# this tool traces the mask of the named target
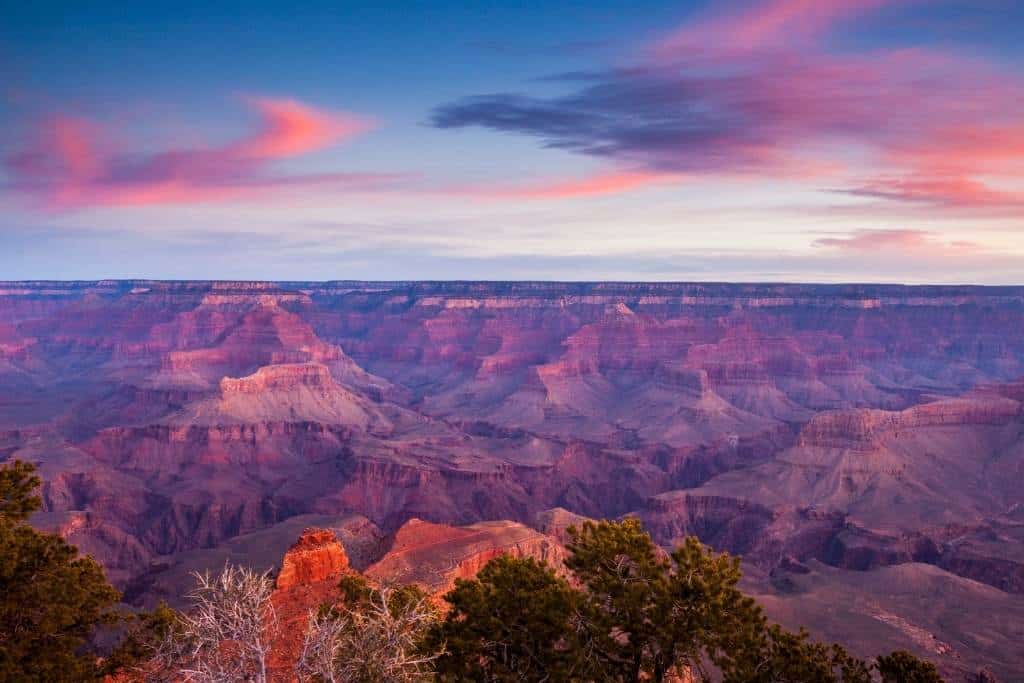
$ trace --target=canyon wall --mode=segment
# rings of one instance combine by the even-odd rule
[[[45,483],[38,525],[58,531],[103,562],[113,580],[140,603],[176,563],[301,518],[357,516],[390,540],[414,524],[473,525],[499,519],[543,527],[554,519],[638,515],[665,546],[693,533],[719,549],[739,553],[767,591],[794,584],[793,566],[880,575],[895,568],[920,565],[1015,596],[1024,593],[1024,383],[1024,288],[645,283],[455,282],[98,282],[0,282],[0,460],[19,458],[37,463]],[[493,549],[460,559],[471,572]],[[522,552],[544,554],[523,540]]]

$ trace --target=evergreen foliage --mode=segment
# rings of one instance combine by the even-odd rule
[[[684,669],[702,671],[708,661],[721,665],[728,664],[728,653],[738,651],[756,632],[762,621],[759,607],[735,587],[741,576],[738,559],[714,554],[691,537],[668,557],[657,547],[635,518],[618,522],[586,522],[580,529],[570,528],[569,557],[565,564],[587,591],[587,630],[603,679],[632,683],[643,679],[660,683],[672,672]]]
[[[37,531],[27,524],[27,519],[42,503],[34,493],[39,484],[32,464],[16,461],[0,467],[0,681],[83,681],[95,679],[101,672],[100,661],[85,646],[98,627],[115,623],[117,618],[113,608],[120,595],[107,581],[102,567],[90,557],[80,557],[76,549],[58,536]]]
[[[521,559],[505,555],[489,562],[473,580],[457,580],[455,588],[444,597],[452,607],[434,637],[435,646],[444,646],[446,651],[435,664],[440,678],[447,681],[492,681],[496,682],[585,680],[586,659],[577,634],[577,615],[583,604],[583,593],[572,588],[549,567],[531,558]]]
[[[877,668],[882,679],[883,683],[942,683],[942,679],[934,665],[929,662],[923,661],[905,651],[895,651],[890,654],[878,657]]]

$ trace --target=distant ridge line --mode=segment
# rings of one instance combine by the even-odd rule
[[[315,299],[344,296],[405,297],[408,304],[449,307],[499,307],[507,300],[533,301],[536,306],[614,303],[641,306],[671,305],[724,307],[731,306],[770,307],[834,305],[867,309],[889,306],[957,306],[961,305],[1024,306],[1024,286],[857,284],[650,282],[468,281],[409,280],[397,281],[336,280],[326,281],[105,279],[64,281],[56,280],[0,281],[0,297],[72,298],[87,295],[113,298],[149,295],[186,296],[243,296],[247,295],[284,296]]]

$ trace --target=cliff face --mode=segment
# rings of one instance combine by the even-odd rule
[[[940,400],[897,412],[873,410],[851,410],[821,413],[812,418],[800,431],[798,445],[808,447],[867,449],[876,448],[886,438],[898,438],[900,433],[913,433],[918,430],[937,427],[964,428],[989,425],[994,426],[1010,424],[1021,417],[1021,402],[997,396],[978,395],[956,399]]]
[[[331,530],[310,528],[305,530],[302,535],[284,556],[281,568],[276,580],[276,588],[287,589],[300,584],[312,584],[338,577],[349,569],[349,560],[343,547]]]
[[[750,468],[728,471],[691,490],[666,493],[647,499],[636,512],[659,541],[670,544],[690,533],[715,546],[739,554],[768,571],[786,559],[817,560],[836,567],[861,571],[906,563],[925,563],[1018,594],[1024,561],[1015,511],[1020,509],[1017,477],[1024,462],[1024,403],[1013,399],[1016,390],[1008,387],[997,391],[987,388],[953,399],[941,399],[899,411],[852,409],[820,413],[804,425],[792,446]]]
[[[272,643],[268,669],[271,680],[280,683],[295,682],[294,666],[300,655],[310,612],[325,604],[331,604],[339,598],[338,584],[341,577],[351,569],[345,551],[333,532],[327,529],[308,528],[284,555],[271,599],[277,621],[276,636]]]
[[[554,538],[517,523],[505,521],[479,523],[462,527],[434,524],[417,519],[405,523],[395,534],[390,548],[383,558],[368,568],[365,573],[369,578],[382,582],[412,583],[421,586],[431,594],[442,595],[452,588],[457,578],[472,578],[491,560],[502,555],[524,558],[529,557],[559,568],[564,558],[564,546]]]
[[[1016,534],[1023,468],[1024,288],[605,283],[213,282],[0,282],[0,459],[18,457],[40,464],[46,521],[104,562],[119,585],[137,585],[183,554],[215,550],[241,535],[281,526],[297,515],[361,515],[390,535],[414,518],[451,526],[504,518],[526,523],[551,507],[594,518],[637,512],[666,544],[691,532],[769,572],[785,557],[859,571],[922,561],[1008,591],[1020,591],[1024,543]],[[485,560],[466,550],[466,571]]]

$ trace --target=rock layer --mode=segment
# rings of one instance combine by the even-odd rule
[[[277,589],[286,589],[298,584],[308,584],[336,578],[349,569],[349,561],[344,549],[334,533],[326,529],[309,528],[304,531],[296,543],[288,550],[283,559],[281,568],[276,580]]]
[[[564,557],[564,546],[554,538],[517,523],[505,521],[484,522],[462,527],[434,524],[413,518],[395,533],[391,547],[383,558],[366,570],[366,575],[379,582],[413,583],[433,594],[442,595],[453,587],[456,579],[473,577],[492,559],[502,555],[509,555],[519,558],[532,558],[559,569]]]

